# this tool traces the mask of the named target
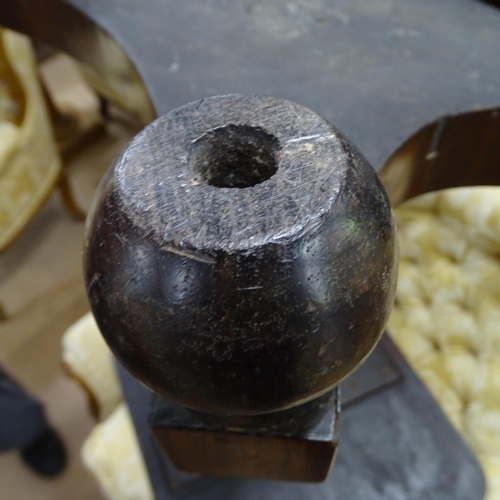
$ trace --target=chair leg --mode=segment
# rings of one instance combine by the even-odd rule
[[[110,121],[110,110],[109,101],[103,97],[102,96],[98,96],[99,100],[99,108],[101,117],[106,121]]]
[[[4,307],[2,303],[0,301],[0,322],[9,320],[8,319],[8,316]]]
[[[69,216],[78,221],[85,220],[87,214],[82,210],[81,210],[76,201],[68,178],[67,172],[63,169],[59,178],[58,182],[58,186],[63,204],[64,207]]]

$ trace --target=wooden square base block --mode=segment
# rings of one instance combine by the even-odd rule
[[[287,481],[320,482],[326,479],[336,453],[339,410],[337,390],[316,400],[296,408],[267,415],[248,417],[218,417],[199,414],[157,397],[153,400],[149,423],[151,429],[160,446],[176,468],[182,471],[206,475],[241,477]]]

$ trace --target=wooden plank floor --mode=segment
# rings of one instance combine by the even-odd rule
[[[81,250],[84,224],[71,219],[63,208],[57,190],[19,239],[0,256],[0,300],[9,318],[0,324],[0,364],[27,388],[44,402],[50,420],[61,433],[68,448],[70,460],[68,469],[57,479],[46,480],[38,477],[23,466],[16,452],[0,455],[0,500],[34,499],[39,500],[102,500],[95,482],[81,464],[79,453],[81,445],[95,423],[89,413],[84,395],[79,387],[62,373],[60,339],[66,328],[88,310],[81,270]],[[119,151],[137,131],[137,126],[116,119],[107,125],[107,131],[70,162],[68,170],[80,206],[88,209],[94,191],[104,171]]]

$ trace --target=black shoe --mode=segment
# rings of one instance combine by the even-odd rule
[[[52,429],[48,429],[38,438],[31,444],[21,450],[21,455],[24,462],[33,470],[39,474],[48,477],[56,476],[64,470],[67,462],[67,458],[64,444],[56,432]]]

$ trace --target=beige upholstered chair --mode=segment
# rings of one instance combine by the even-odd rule
[[[62,163],[54,140],[50,121],[39,80],[33,52],[30,42],[26,37],[4,29],[0,29],[0,251],[4,250],[16,237],[39,209],[54,187],[60,176]]]
[[[129,412],[126,404],[122,402],[105,421],[97,425],[85,442],[81,453],[84,464],[92,472],[105,496],[111,500],[153,500],[154,498]]]
[[[103,339],[92,315],[88,313],[66,331],[62,340],[62,356],[65,369],[82,387],[88,397],[90,408],[95,417],[102,421],[94,429],[86,441],[82,449],[82,460],[95,477],[104,495],[111,500],[152,500],[153,496],[129,412],[124,403],[112,356]]]
[[[89,406],[93,415],[99,420],[104,420],[113,412],[123,399],[118,378],[113,361],[112,355],[100,333],[94,318],[91,313],[87,313],[66,331],[62,340],[62,349],[63,365],[68,374],[78,381],[84,389],[88,397]]]

